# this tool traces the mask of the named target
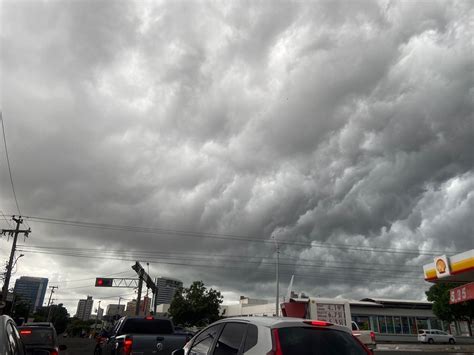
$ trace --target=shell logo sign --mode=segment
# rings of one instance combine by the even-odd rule
[[[450,270],[449,263],[448,259],[446,255],[442,255],[444,256],[439,256],[434,258],[434,262],[437,276],[439,278],[447,277],[447,276],[451,275]]]

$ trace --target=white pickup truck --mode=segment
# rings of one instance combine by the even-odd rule
[[[376,344],[375,333],[370,330],[360,330],[357,324],[352,321],[349,302],[346,300],[340,300],[320,298],[292,298],[287,302],[282,303],[281,306],[283,316],[311,319],[324,321],[339,325],[345,326],[351,329],[354,336],[357,338],[370,349],[373,350],[376,348]]]

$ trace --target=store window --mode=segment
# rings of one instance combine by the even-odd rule
[[[429,319],[430,321],[431,329],[443,330],[442,322],[435,318],[431,318]]]
[[[371,329],[370,326],[369,316],[360,316],[354,315],[352,318],[352,319],[358,326],[360,330],[369,330]]]
[[[386,323],[385,316],[378,316],[379,329],[380,333],[387,333],[387,327]]]
[[[393,317],[389,316],[386,316],[387,332],[388,333],[393,334],[395,333],[394,326]]]
[[[410,333],[413,334],[417,335],[418,333],[418,327],[417,329],[416,319],[413,317],[409,317]]]
[[[428,318],[420,317],[416,317],[416,322],[418,329],[418,330],[423,329],[429,329],[428,322]]]
[[[402,328],[401,317],[393,317],[395,332],[397,334],[401,334],[403,333]]]
[[[401,317],[402,321],[402,328],[403,334],[410,334],[410,329],[408,317]]]

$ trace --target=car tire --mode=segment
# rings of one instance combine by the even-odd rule
[[[449,344],[455,344],[455,340],[452,338],[449,339]]]
[[[431,338],[429,338],[428,341],[429,344],[433,344],[434,342],[435,341]]]

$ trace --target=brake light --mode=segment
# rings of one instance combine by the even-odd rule
[[[309,324],[313,326],[330,326],[333,324],[328,322],[315,320],[316,321],[304,321],[304,323]]]
[[[125,355],[130,355],[132,353],[132,349],[133,341],[131,338],[128,338],[124,340],[124,351]]]
[[[272,350],[268,353],[265,355],[283,355],[283,351],[282,350],[280,341],[279,336],[278,329],[273,329],[272,332],[272,340],[273,338]]]
[[[375,342],[376,341],[375,332],[371,331],[370,333],[370,337],[373,342]]]
[[[32,331],[30,330],[21,330],[20,333],[20,335],[28,335],[32,333]]]
[[[152,316],[146,316],[145,319],[148,320],[152,320],[155,318]]]
[[[50,355],[59,355],[58,351],[54,350],[52,350],[51,352],[50,350]]]

